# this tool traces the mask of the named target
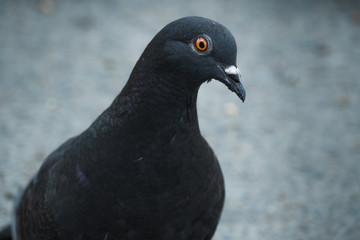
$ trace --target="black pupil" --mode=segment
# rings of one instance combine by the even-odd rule
[[[205,43],[203,41],[199,43],[199,47],[202,49],[205,48]]]

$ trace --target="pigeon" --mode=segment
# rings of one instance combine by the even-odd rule
[[[225,192],[223,175],[218,161],[212,149],[200,133],[196,104],[198,90],[202,83],[215,79],[223,83],[244,102],[246,93],[241,81],[241,75],[236,63],[237,48],[234,36],[226,27],[210,19],[199,17],[184,17],[168,24],[151,40],[137,62],[125,86],[109,107],[84,131],[77,136],[69,139],[47,157],[37,173],[17,199],[11,229],[13,240],[111,240],[115,239],[134,240],[190,240],[207,240],[212,238],[218,225],[224,204]]]

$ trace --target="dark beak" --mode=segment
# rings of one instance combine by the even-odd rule
[[[221,70],[223,74],[223,76],[216,79],[218,80],[225,84],[231,91],[235,92],[240,99],[244,102],[246,97],[246,92],[241,82],[241,75],[239,69],[233,65],[230,66],[225,68],[219,67]]]

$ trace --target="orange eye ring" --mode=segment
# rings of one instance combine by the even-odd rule
[[[199,37],[195,42],[195,47],[200,51],[206,51],[208,47],[208,43],[207,39],[203,37]]]

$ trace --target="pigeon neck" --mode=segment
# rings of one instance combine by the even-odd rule
[[[195,133],[200,133],[199,129],[196,104],[197,96],[199,87],[197,87],[190,89],[175,83],[171,80],[162,78],[158,75],[159,79],[142,79],[138,80],[133,78],[127,83],[123,90],[114,102],[112,106],[113,112],[121,114],[124,112],[129,116],[125,118],[134,125],[141,125],[143,129],[147,129],[151,131],[155,131],[166,128],[171,129],[175,129],[178,131],[191,131]]]

